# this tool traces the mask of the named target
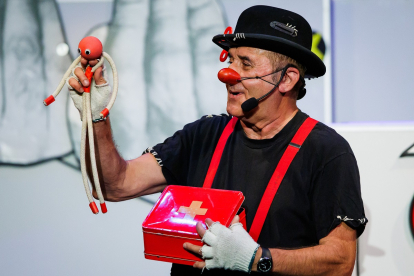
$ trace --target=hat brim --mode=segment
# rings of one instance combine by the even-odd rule
[[[244,33],[237,36],[234,34],[223,34],[214,36],[212,41],[222,48],[228,51],[230,48],[244,46],[257,48],[271,51],[285,55],[294,59],[299,63],[306,67],[305,78],[313,78],[323,76],[326,71],[326,67],[320,58],[310,50],[298,44],[282,38],[263,34],[254,34]]]

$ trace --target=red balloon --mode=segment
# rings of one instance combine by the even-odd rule
[[[226,83],[232,85],[234,85],[240,82],[240,76],[237,72],[232,69],[228,68],[222,68],[218,73],[218,77],[221,82]]]
[[[102,54],[103,48],[101,41],[97,38],[92,36],[89,36],[82,39],[79,44],[78,49],[79,54],[84,58],[88,60],[92,60],[100,58]]]

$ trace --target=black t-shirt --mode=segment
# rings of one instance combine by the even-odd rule
[[[358,236],[363,232],[366,222],[360,191],[359,173],[355,158],[348,143],[332,129],[319,122],[308,136],[288,169],[271,206],[257,243],[264,247],[292,249],[317,245],[320,239],[328,235],[330,231],[343,221],[356,230]],[[271,139],[255,140],[247,138],[239,122],[228,139],[213,183],[212,188],[242,191],[245,196],[244,206],[247,212],[247,226],[249,230],[265,189],[277,165],[289,143],[298,129],[308,116],[300,110],[283,129]],[[168,184],[175,184],[202,187],[212,156],[221,134],[231,117],[226,115],[206,116],[188,125],[160,144],[154,146],[151,151],[158,159]],[[173,264],[171,275],[200,275],[200,270],[187,266]],[[202,275],[221,275],[219,270],[205,270]],[[224,275],[233,275],[235,273],[223,270]],[[238,271],[235,275],[244,275]]]

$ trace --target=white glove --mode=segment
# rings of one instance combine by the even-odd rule
[[[106,82],[106,83],[99,85],[95,84],[94,78],[92,78],[91,91],[91,106],[92,120],[100,119],[100,113],[107,105],[111,99],[112,91],[111,87],[108,82],[106,76],[105,65],[102,70],[102,75]],[[78,93],[73,87],[69,85],[69,79],[72,78],[76,79],[79,83],[79,80],[74,73],[75,69],[79,67],[84,71],[85,71],[80,64],[72,70],[72,74],[70,76],[66,81],[67,87],[68,85],[70,95],[73,101],[75,106],[79,110],[81,121],[82,119],[82,111],[83,113],[82,106],[83,108],[82,101],[82,93]]]
[[[228,228],[222,225],[218,222],[214,222],[204,234],[202,241],[206,243],[201,249],[202,256],[205,261],[207,269],[221,268],[246,272],[250,272],[252,261],[259,246],[244,229],[241,223],[237,223],[233,224]]]

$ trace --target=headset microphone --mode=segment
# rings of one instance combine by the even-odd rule
[[[269,92],[257,99],[254,97],[250,98],[244,102],[242,103],[241,107],[244,113],[248,113],[249,112],[258,106],[259,102],[264,99],[268,96],[276,89],[277,85],[277,83]]]
[[[241,107],[244,113],[248,113],[249,112],[258,106],[259,101],[255,98],[253,97],[249,99],[242,103]]]
[[[229,68],[225,68],[221,69],[218,73],[218,77],[221,82],[233,85],[237,84],[237,83],[247,79],[260,79],[275,86],[270,91],[262,96],[257,99],[253,97],[249,99],[242,103],[241,107],[244,113],[248,113],[249,112],[258,106],[259,102],[264,99],[272,93],[276,89],[286,72],[289,66],[289,65],[272,73],[259,77],[260,76],[253,77],[249,77],[241,78],[239,74],[234,70]],[[277,73],[277,72],[282,71],[281,77],[278,82],[274,84],[262,79],[262,77]]]

